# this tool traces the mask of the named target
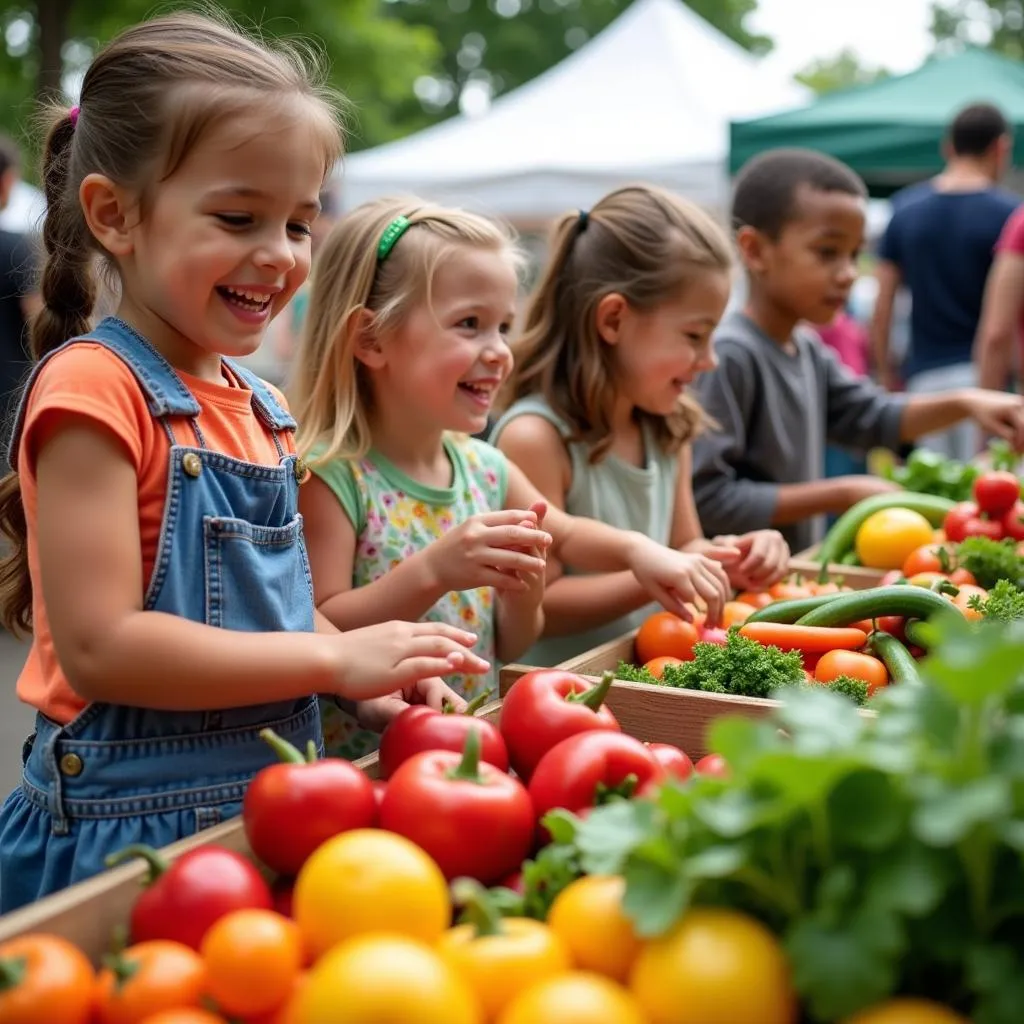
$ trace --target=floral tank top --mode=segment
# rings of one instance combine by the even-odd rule
[[[484,442],[464,436],[450,436],[443,442],[452,468],[452,482],[448,488],[429,487],[413,479],[375,451],[358,461],[344,460],[313,466],[313,471],[332,490],[355,528],[357,544],[353,566],[353,589],[371,583],[473,515],[504,508],[507,483],[507,463],[504,455]],[[425,615],[424,620],[445,622],[473,631],[479,636],[475,651],[493,665],[492,672],[481,676],[449,675],[444,680],[467,701],[496,687],[494,596],[491,587],[446,593]],[[356,759],[376,750],[380,734],[360,728],[355,719],[329,698],[320,700],[327,755]]]

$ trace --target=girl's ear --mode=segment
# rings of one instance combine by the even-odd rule
[[[79,197],[88,229],[93,236],[108,253],[115,257],[126,257],[132,253],[134,246],[134,230],[138,222],[136,199],[105,175],[93,173],[84,177],[79,190]]]
[[[771,242],[760,232],[751,226],[742,226],[737,233],[736,242],[744,267],[754,273],[762,273],[766,268],[770,258]]]
[[[627,301],[621,294],[612,292],[602,297],[598,303],[595,316],[595,322],[598,335],[604,342],[610,345],[616,345],[621,339],[623,323],[629,309]]]
[[[343,328],[352,340],[352,351],[355,358],[371,369],[380,369],[385,365],[386,359],[373,324],[374,313],[362,306],[352,311]]]

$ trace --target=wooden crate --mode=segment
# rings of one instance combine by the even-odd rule
[[[856,590],[866,589],[879,585],[885,574],[884,570],[853,566],[847,566],[832,562],[828,568],[829,578],[842,582]],[[793,556],[790,562],[791,571],[813,580],[818,578],[821,566],[816,556],[821,544],[812,547]]]
[[[137,860],[94,877],[0,918],[0,942],[28,933],[43,931],[61,936],[73,942],[97,963],[109,949],[117,927],[127,924],[131,909],[149,869],[142,860]],[[240,819],[235,818],[186,838],[161,850],[171,861],[199,847],[214,844],[248,855],[250,851]],[[376,752],[354,763],[372,778],[376,778],[378,758]],[[496,701],[478,712],[483,717],[495,717],[500,704]]]

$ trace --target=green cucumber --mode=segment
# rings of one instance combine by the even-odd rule
[[[884,662],[892,682],[903,684],[921,683],[916,661],[904,645],[895,636],[883,631],[874,631],[868,636],[867,647]]]
[[[749,622],[768,622],[784,624],[792,624],[797,622],[801,617],[834,600],[842,595],[837,592],[823,595],[779,601],[759,609],[744,621]]]
[[[941,612],[956,613],[947,600],[933,591],[920,587],[896,584],[837,595],[834,600],[806,614],[797,621],[798,625],[838,627],[846,626],[863,620],[892,615],[925,619]]]
[[[952,500],[932,495],[900,491],[871,496],[857,503],[840,516],[828,532],[816,556],[825,574],[829,564],[842,562],[844,556],[853,549],[857,532],[866,519],[878,511],[895,507],[906,508],[919,512],[935,527],[941,526],[947,513],[955,504]]]
[[[926,650],[929,645],[928,641],[929,639],[926,624],[917,619],[913,619],[906,622],[904,626],[904,633],[909,643],[915,646]]]

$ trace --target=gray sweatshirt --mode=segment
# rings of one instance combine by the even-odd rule
[[[693,489],[701,523],[706,535],[742,533],[771,526],[777,502],[778,486],[822,479],[826,441],[861,452],[877,446],[899,448],[899,427],[905,400],[850,372],[810,328],[797,327],[792,338],[793,352],[775,342],[742,313],[735,312],[723,321],[714,337],[718,368],[698,378],[694,394],[721,429],[708,431],[693,443]],[[824,534],[824,516],[780,528],[795,554],[817,542]]]

